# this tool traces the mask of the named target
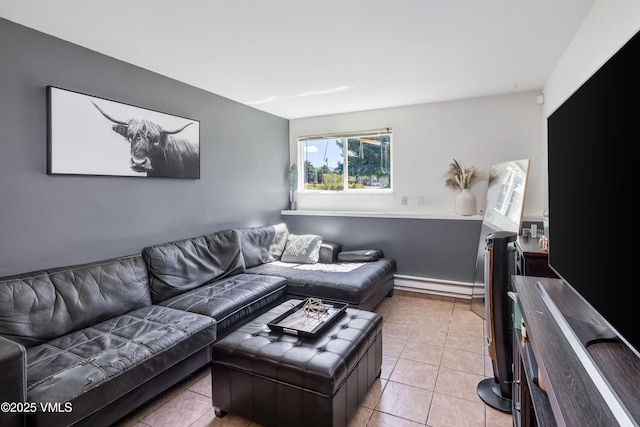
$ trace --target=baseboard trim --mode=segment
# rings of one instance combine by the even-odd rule
[[[485,288],[484,283],[475,283],[475,284],[472,289],[472,298],[484,298],[485,294]]]
[[[415,276],[401,275],[396,274],[394,277],[394,289],[413,292],[430,294],[434,295],[443,296],[461,299],[471,300],[474,293],[474,284],[471,282],[463,282],[429,278]]]

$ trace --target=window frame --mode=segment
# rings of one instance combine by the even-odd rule
[[[298,193],[311,194],[334,194],[338,193],[347,194],[388,194],[393,192],[394,181],[393,176],[393,131],[391,127],[387,127],[378,129],[359,131],[321,134],[301,136],[297,138],[297,146],[299,170],[297,189]],[[343,150],[343,171],[342,176],[343,188],[338,190],[323,190],[306,188],[305,183],[305,142],[317,140],[343,139],[347,145],[349,138],[371,138],[385,136],[389,136],[389,161],[389,171],[388,173],[390,185],[381,189],[365,188],[349,188],[349,169],[348,156],[349,150]]]

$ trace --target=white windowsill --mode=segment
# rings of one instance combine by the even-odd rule
[[[467,216],[458,215],[452,212],[446,213],[414,212],[365,212],[343,211],[322,211],[288,210],[282,210],[281,215],[298,216],[321,216],[344,217],[362,217],[385,218],[423,219],[458,220],[474,220],[481,221],[484,217],[478,214]]]

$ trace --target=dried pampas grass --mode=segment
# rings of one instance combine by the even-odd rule
[[[482,178],[484,174],[476,165],[465,168],[463,164],[455,159],[453,161],[449,166],[449,168],[445,175],[446,179],[445,182],[445,186],[452,189],[469,189],[477,180]]]

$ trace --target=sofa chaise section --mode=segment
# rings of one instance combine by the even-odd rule
[[[285,278],[287,283],[287,293],[296,296],[324,298],[348,303],[350,307],[365,310],[373,310],[384,298],[393,293],[393,276],[397,269],[395,259],[380,257],[373,258],[361,257],[345,262],[339,261],[342,245],[334,242],[322,241],[317,262],[309,263],[283,262],[281,258],[290,234],[285,223],[275,225],[249,228],[235,229],[239,234],[247,273]],[[381,255],[381,251],[371,251]]]
[[[323,298],[345,302],[351,307],[371,311],[388,295],[393,292],[393,276],[396,269],[395,260],[388,258],[382,258],[375,261],[363,262],[343,262],[333,263],[299,264],[276,261],[271,263],[259,265],[246,270],[250,273],[282,277],[286,278],[288,295]]]

